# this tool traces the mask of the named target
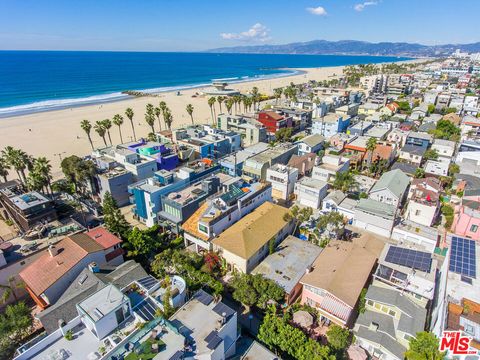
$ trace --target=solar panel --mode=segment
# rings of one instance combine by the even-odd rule
[[[154,286],[158,283],[158,280],[151,276],[147,276],[147,277],[140,279],[137,282],[143,287],[147,290],[151,289]]]
[[[207,347],[211,350],[215,349],[222,341],[222,339],[216,334],[219,334],[215,331],[213,331],[204,339],[207,343]]]
[[[390,247],[386,256],[385,261],[402,266],[411,268],[425,272],[430,272],[432,257],[430,253],[415,250],[394,246],[390,246]]]
[[[456,273],[473,278],[476,278],[476,245],[474,240],[458,237],[452,237],[449,270]]]
[[[204,291],[205,290],[200,289],[195,293],[193,297],[197,299],[200,302],[207,306],[213,301],[213,297],[209,294]]]

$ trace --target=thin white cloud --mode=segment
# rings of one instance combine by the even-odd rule
[[[320,6],[316,7],[309,7],[305,9],[310,13],[314,15],[320,16],[324,16],[327,15],[327,12],[324,7]]]
[[[367,1],[365,2],[356,4],[354,7],[355,10],[359,12],[363,11],[365,8],[365,7],[377,5],[377,1]]]
[[[230,40],[237,40],[249,42],[265,42],[271,40],[270,31],[267,27],[259,23],[255,23],[249,30],[243,32],[237,33],[221,33],[220,35],[223,39]]]

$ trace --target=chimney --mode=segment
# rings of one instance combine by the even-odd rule
[[[53,245],[49,245],[48,247],[48,251],[51,257],[55,257],[58,253],[58,252],[55,246]]]
[[[89,262],[88,269],[93,273],[97,273],[99,272],[99,268],[96,262],[91,262],[90,264]]]
[[[308,274],[313,270],[311,266],[310,266],[306,268],[305,273],[306,274]]]

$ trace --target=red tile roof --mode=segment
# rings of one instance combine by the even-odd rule
[[[111,248],[115,245],[119,244],[123,241],[122,240],[113,234],[111,233],[103,227],[99,227],[92,229],[88,232],[85,234],[87,235],[95,241],[105,249]]]
[[[90,253],[103,250],[94,241],[88,251],[84,246],[85,238],[82,238],[82,244],[77,243],[74,239],[67,237],[54,246],[58,254],[52,257],[47,250],[36,260],[19,274],[25,283],[36,295],[40,295],[62,277],[79,262],[83,259]]]

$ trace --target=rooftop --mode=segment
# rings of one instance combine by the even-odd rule
[[[300,140],[299,142],[302,142],[311,147],[317,146],[318,145],[322,143],[325,139],[322,135],[318,134],[312,134]]]
[[[322,250],[322,248],[307,241],[304,241],[290,235],[282,243],[277,246],[276,251],[261,262],[252,272],[252,274],[260,274],[274,281],[285,290],[289,295],[304,274],[306,269],[313,263]]]
[[[12,197],[10,201],[17,207],[21,210],[25,210],[39,205],[45,204],[51,202],[46,197],[35,191],[16,196]]]
[[[356,209],[374,215],[386,218],[393,220],[394,219],[396,210],[394,205],[391,205],[386,203],[380,202],[370,199],[360,199],[359,203],[357,204]]]
[[[387,189],[391,191],[399,200],[406,190],[410,182],[410,178],[400,170],[396,169],[383,173],[379,180],[375,184],[371,189],[370,193]]]
[[[212,241],[216,246],[228,251],[244,259],[248,259],[253,255],[285,226],[288,222],[283,219],[284,215],[288,213],[288,209],[269,202],[265,202],[249,214],[245,216],[227,229]]]
[[[127,296],[122,293],[118,288],[111,284],[109,284],[100,290],[91,295],[78,304],[77,306],[85,312],[94,322],[98,321],[109,314],[120,306],[128,300]]]
[[[363,236],[350,242],[337,240],[331,240],[313,264],[313,270],[302,277],[301,283],[326,290],[353,308],[357,301],[361,291],[365,285],[376,262],[384,246],[384,242],[374,237]]]

